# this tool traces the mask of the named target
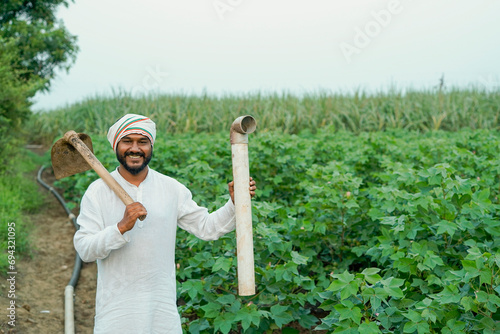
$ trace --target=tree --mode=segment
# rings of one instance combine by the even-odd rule
[[[75,59],[77,51],[76,37],[71,35],[65,28],[62,22],[56,20],[55,14],[57,7],[61,5],[68,6],[68,0],[2,0],[0,7],[0,37],[9,40],[13,40],[18,50],[19,61],[13,65],[21,67],[21,77],[29,80],[33,75],[46,80],[42,89],[49,89],[50,81],[54,76],[56,68],[68,69]]]
[[[62,5],[67,6],[68,0],[3,0],[0,4],[0,135],[4,134],[6,128],[19,125],[30,113],[31,99],[38,90],[49,90],[51,80],[55,75],[55,69],[59,68],[67,70],[74,61],[78,50],[76,43],[76,37],[71,35],[65,28],[62,22],[56,20],[55,14],[58,6]]]
[[[31,104],[28,99],[33,97],[36,92],[44,87],[45,80],[37,76],[31,76],[28,80],[25,75],[26,71],[19,64],[19,54],[16,44],[12,39],[8,41],[0,37],[0,136],[5,135],[5,131],[12,127],[17,127],[21,121],[28,116],[30,112],[29,108]]]

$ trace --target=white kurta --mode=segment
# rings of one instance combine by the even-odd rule
[[[182,333],[180,319],[176,304],[176,272],[174,252],[177,226],[204,240],[214,240],[235,229],[234,205],[230,199],[222,208],[210,214],[206,208],[199,207],[192,199],[191,191],[174,179],[149,169],[147,177],[138,187],[129,183],[115,170],[111,174],[133,199],[143,204],[148,213],[146,219],[142,222],[138,220],[134,228],[122,235],[116,225],[123,217],[125,206],[106,184],[100,179],[91,184],[82,199],[80,213],[77,221],[80,226],[74,237],[75,248],[84,262],[97,261],[98,273],[96,299],[96,312],[94,333],[163,333]]]

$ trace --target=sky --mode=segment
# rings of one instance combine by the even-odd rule
[[[124,92],[135,95],[164,93],[230,95],[283,92],[297,94],[325,92],[348,93],[355,91],[377,92],[392,89],[435,89],[443,77],[445,87],[476,87],[492,90],[500,89],[500,19],[500,0],[309,0],[252,0],[191,0],[177,1],[155,0],[77,0],[66,7],[59,7],[57,14],[70,33],[77,36],[80,50],[69,72],[59,71],[48,93],[38,93],[34,99],[34,110],[52,110],[96,96],[108,96]]]

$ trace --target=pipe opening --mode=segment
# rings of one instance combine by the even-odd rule
[[[248,138],[247,134],[254,132],[256,128],[256,122],[254,118],[249,115],[244,116],[240,116],[232,123],[230,131],[230,136],[231,144],[248,144]]]
[[[244,116],[242,120],[241,121],[241,128],[243,131],[243,133],[251,133],[255,131],[256,127],[256,123],[255,119],[251,116]]]

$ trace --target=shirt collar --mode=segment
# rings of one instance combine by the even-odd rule
[[[132,187],[136,187],[136,188],[138,187],[128,181],[122,176],[118,170],[119,166],[117,167],[116,167],[115,171],[118,176],[118,178],[124,182],[126,184],[127,184]],[[141,182],[139,186],[141,186],[147,183],[151,179],[151,175],[152,169],[148,166],[145,167],[148,169],[148,172],[145,179]]]

